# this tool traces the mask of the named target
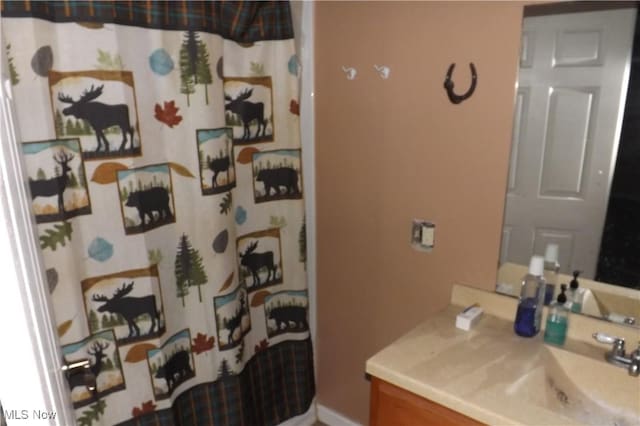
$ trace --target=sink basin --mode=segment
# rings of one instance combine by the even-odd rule
[[[624,369],[585,357],[572,354],[562,349],[546,345],[541,348],[536,365],[516,381],[508,386],[506,390],[507,395],[548,410],[581,424],[603,426],[640,426],[640,378],[629,376]]]

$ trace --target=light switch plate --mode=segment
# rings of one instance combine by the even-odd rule
[[[415,249],[421,251],[429,252],[434,248],[435,234],[435,224],[424,220],[414,219],[412,223],[411,245]]]

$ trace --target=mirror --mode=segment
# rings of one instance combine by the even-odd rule
[[[581,271],[580,285],[584,291],[582,313],[623,323],[640,323],[640,146],[637,142],[640,138],[640,28],[636,28],[636,4],[632,2],[570,2],[525,7],[512,143],[497,287],[498,292],[516,295],[532,254],[544,255],[548,245],[558,245],[557,257],[560,273],[555,291],[557,296],[560,282],[569,284],[573,270]]]

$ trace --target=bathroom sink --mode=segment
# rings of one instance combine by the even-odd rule
[[[622,323],[627,319],[638,321],[640,313],[640,295],[637,291],[631,295],[615,294],[615,293],[592,289],[584,289],[584,293],[582,309],[582,313],[596,317],[600,317],[607,318],[612,321]],[[621,293],[627,289],[615,289]]]
[[[625,370],[590,358],[573,354],[561,349],[546,345],[541,348],[536,364],[529,371],[507,387],[506,392],[508,396],[534,405],[560,415],[580,424],[603,426],[640,426],[640,378],[629,376]]]

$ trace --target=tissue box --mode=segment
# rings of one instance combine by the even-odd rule
[[[468,331],[477,323],[483,312],[483,310],[480,306],[472,305],[461,312],[456,318],[456,327],[460,329]]]

